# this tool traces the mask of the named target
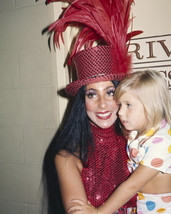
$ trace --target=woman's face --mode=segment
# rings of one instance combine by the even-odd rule
[[[86,110],[87,114],[91,121],[99,127],[102,128],[107,128],[111,126],[115,121],[117,117],[116,114],[118,107],[115,102],[113,98],[115,90],[115,88],[112,82],[110,81],[105,81],[103,82],[95,83],[87,85],[86,88],[85,98]]]

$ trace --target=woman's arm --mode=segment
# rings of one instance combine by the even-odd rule
[[[119,209],[121,207],[131,198],[139,191],[150,181],[160,172],[156,170],[146,166],[140,165],[125,182],[122,183],[112,194],[103,205],[96,209],[92,206],[84,203],[84,202],[77,200],[72,201],[75,203],[80,203],[80,205],[78,205],[74,206],[70,209],[71,213],[78,214],[80,210],[82,214],[111,214],[115,211]]]
[[[80,199],[85,202],[87,202],[87,199],[84,187],[82,182],[81,175],[81,170],[79,166],[79,163],[81,167],[81,162],[74,156],[70,154],[66,154],[62,155],[57,155],[55,158],[55,164],[58,176],[61,193],[63,202],[64,208],[67,214],[68,209],[71,207],[71,200],[74,199]]]

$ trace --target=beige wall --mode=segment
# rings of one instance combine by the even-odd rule
[[[52,6],[46,6],[44,0],[34,1],[36,0],[1,0],[0,3],[0,214],[36,214],[40,213],[42,191],[41,184],[42,162],[45,151],[52,138],[60,120],[59,113],[59,109],[57,92],[58,88],[56,71],[58,67],[58,62],[64,61],[61,52],[56,62],[54,51],[50,52],[48,46],[48,38],[47,34],[42,35],[42,31],[53,19],[53,10]]]
[[[54,20],[53,12],[55,9],[55,18],[57,18],[61,11],[61,5],[59,3],[45,7],[44,0],[34,1],[36,0],[0,0],[0,214],[39,214],[41,209],[41,201],[42,191],[41,184],[42,162],[44,154],[62,118],[66,106],[67,100],[57,95],[57,91],[63,88],[68,81],[66,68],[63,68],[66,50],[61,45],[61,50],[56,52],[48,50],[48,37],[46,34],[42,35],[41,31]],[[171,0],[137,0],[134,10],[136,17],[134,25],[134,29],[140,29],[145,31],[144,36],[153,36],[171,33],[171,29],[168,28],[170,20],[166,14],[170,16]],[[160,21],[155,21],[157,16]],[[165,20],[158,17],[166,17]],[[151,7],[151,11],[148,7]]]

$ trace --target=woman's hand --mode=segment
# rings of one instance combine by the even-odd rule
[[[75,199],[71,201],[71,205],[72,204],[70,208],[68,210],[68,214],[98,214],[98,212],[97,208],[96,208],[89,203],[89,202],[87,203],[83,201],[78,199]]]

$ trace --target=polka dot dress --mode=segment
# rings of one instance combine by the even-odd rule
[[[146,214],[150,213],[153,214],[158,213],[171,214],[171,193],[161,194],[152,194],[138,193],[137,204],[137,214]]]
[[[128,141],[127,150],[130,160],[128,163],[128,167],[130,171],[134,171],[138,166],[140,164],[144,165],[165,173],[171,174],[171,130],[169,125],[163,120],[161,124],[161,128],[154,134],[154,130],[152,129],[145,135],[138,138],[132,141]],[[171,193],[163,194],[149,194],[139,193],[137,200],[137,214],[143,214],[152,213],[150,214],[158,213],[171,214]],[[136,134],[134,131],[133,135],[136,136]]]

